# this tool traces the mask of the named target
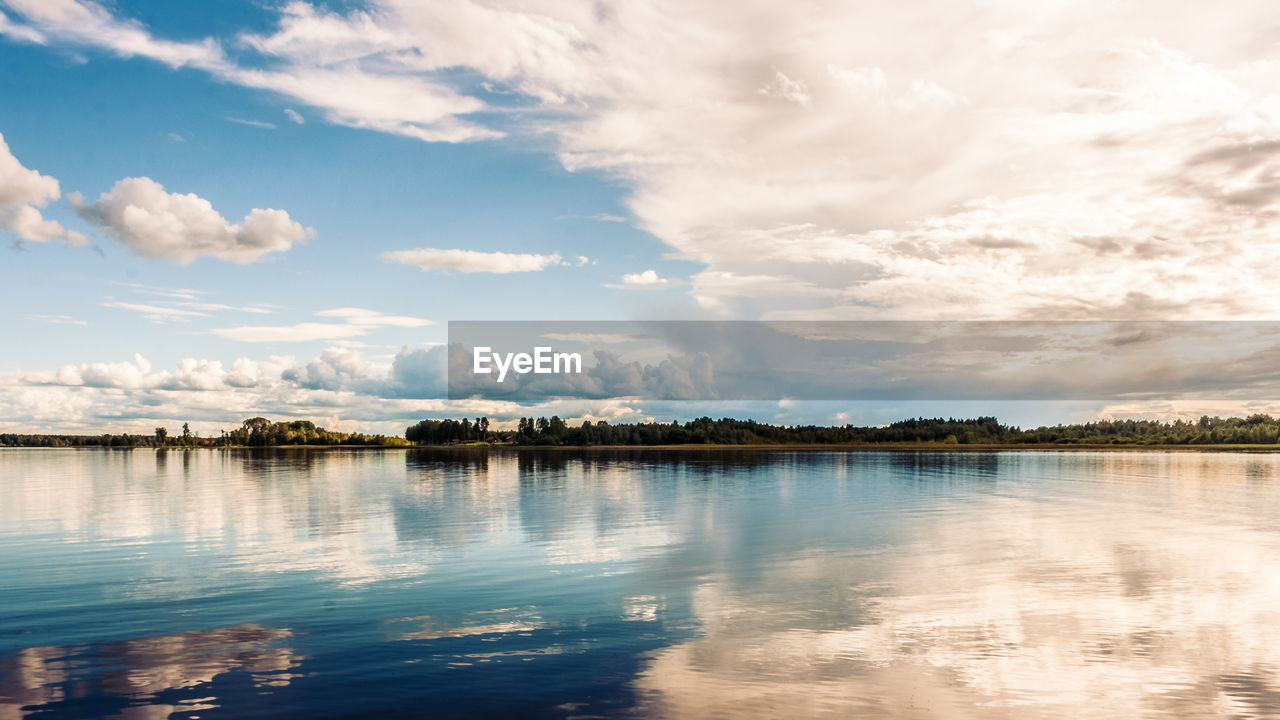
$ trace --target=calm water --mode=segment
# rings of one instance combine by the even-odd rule
[[[987,454],[751,452],[512,453],[487,456],[455,452],[2,450],[0,459],[0,718],[725,717],[1063,718],[1280,716],[1280,455],[1019,452]]]

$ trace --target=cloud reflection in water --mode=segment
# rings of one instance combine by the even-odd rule
[[[119,707],[111,716],[123,720],[160,720],[175,712],[192,712],[219,708],[218,698],[208,694],[214,678],[236,670],[247,673],[254,688],[280,688],[303,676],[297,671],[305,657],[279,643],[293,635],[289,630],[245,624],[211,630],[193,631],[90,645],[31,647],[0,656],[0,720],[16,720],[24,716],[23,706],[74,705],[91,697],[95,714],[105,706]]]
[[[1238,460],[1215,461],[1193,456],[1138,459],[1117,455],[1101,457],[1099,485],[1086,495],[1045,495],[1042,487],[1016,486],[943,511],[920,514],[905,533],[912,541],[883,548],[871,558],[815,550],[771,563],[759,583],[745,586],[727,573],[712,575],[694,591],[694,611],[702,625],[698,638],[658,651],[636,684],[653,711],[665,717],[863,716],[905,718],[1077,717],[1279,717],[1280,703],[1280,543],[1273,528],[1246,511],[1234,520],[1184,501],[1214,493],[1230,499],[1240,485],[1256,481],[1259,468]],[[804,591],[817,578],[849,578],[850,605],[841,610]]]

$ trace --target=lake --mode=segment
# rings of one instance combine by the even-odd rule
[[[1280,717],[1280,455],[1232,453],[677,451],[39,450],[5,449],[0,454],[0,718],[31,718],[727,718],[774,717],[960,718]]]

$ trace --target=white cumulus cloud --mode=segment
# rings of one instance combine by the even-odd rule
[[[88,240],[83,234],[65,229],[59,222],[45,219],[40,210],[50,201],[57,200],[61,194],[58,180],[26,167],[14,156],[1,134],[0,137],[0,231],[9,231],[22,240],[33,242],[43,242],[58,239],[71,246],[85,245]]]
[[[639,273],[624,274],[621,278],[621,284],[606,284],[606,287],[617,289],[663,289],[683,284],[683,281],[671,278],[663,278],[652,268]]]
[[[138,256],[154,259],[166,259],[185,265],[203,256],[241,264],[252,263],[268,253],[286,251],[296,243],[304,242],[312,232],[289,217],[286,211],[274,209],[254,209],[239,223],[230,223],[213,208],[210,202],[194,194],[170,193],[159,183],[145,176],[122,179],[92,203],[73,196],[72,201],[81,217],[117,238]]]

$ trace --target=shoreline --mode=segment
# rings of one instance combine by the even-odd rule
[[[620,451],[711,452],[724,450],[777,452],[782,451],[873,452],[922,452],[955,453],[1033,451],[1038,452],[1174,452],[1197,453],[1228,452],[1257,453],[1280,453],[1280,444],[1150,445],[1128,444],[1043,444],[1029,443],[1007,444],[968,444],[904,443],[882,444],[797,444],[688,444],[666,445],[525,445],[499,444],[417,445],[380,446],[372,445],[311,445],[180,447],[157,448],[144,446],[128,447],[70,446],[58,447],[36,446],[0,446],[0,450],[121,450],[182,451],[253,450],[319,451],[338,450],[383,451],[449,451],[478,452],[543,451],[566,452]]]
[[[596,450],[618,451],[627,450],[699,451],[731,450],[865,452],[938,452],[947,453],[1011,451],[1141,451],[1164,452],[1239,452],[1280,453],[1280,444],[1246,445],[1242,444],[1199,445],[1049,444],[1022,443],[1018,444],[978,444],[956,445],[921,443],[867,444],[690,444],[668,445],[600,445],[586,446],[564,445],[437,445],[415,446],[402,449],[515,450],[591,451]]]

